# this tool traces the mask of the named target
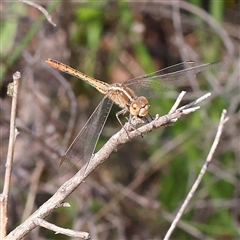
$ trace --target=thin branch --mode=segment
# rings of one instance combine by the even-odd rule
[[[55,232],[55,234],[59,234],[59,233],[64,235],[72,237],[76,237],[85,239],[89,239],[90,237],[89,233],[85,232],[81,232],[72,230],[70,229],[66,229],[59,227],[44,220],[39,218],[35,218],[37,219],[34,219],[34,223],[37,225],[45,228]]]
[[[226,110],[223,110],[221,117],[216,135],[213,143],[209,153],[205,162],[200,172],[198,177],[193,185],[186,198],[180,209],[170,227],[167,233],[164,238],[164,240],[168,240],[170,237],[178,222],[183,214],[183,213],[194,194],[202,179],[207,170],[208,167],[212,159],[213,155],[216,150],[218,144],[222,133],[224,124],[228,121],[228,118],[225,118],[226,112]]]
[[[175,112],[179,105],[182,100],[182,99],[186,93],[186,91],[182,91],[178,97],[174,104],[169,112],[170,113],[171,113]]]
[[[12,96],[11,116],[10,123],[10,127],[9,142],[7,155],[6,164],[6,170],[3,189],[3,193],[1,194],[0,201],[1,212],[0,215],[0,239],[2,239],[6,236],[7,218],[7,210],[8,198],[10,186],[13,159],[15,143],[18,132],[16,128],[16,121],[17,101],[19,81],[19,80],[21,76],[20,72],[16,72],[13,76],[13,84],[11,84],[11,91],[7,93]]]
[[[192,238],[190,236],[189,239],[192,239],[194,237],[194,239],[200,239],[215,240],[208,236],[207,236],[201,232],[201,229],[199,229],[189,222],[189,223],[185,221],[180,219],[178,223],[178,227],[192,236]],[[174,219],[174,215],[171,214],[163,209],[161,209],[161,213],[164,218],[165,219],[169,222],[172,222]]]
[[[52,24],[55,28],[56,26],[56,25],[53,21],[51,16],[47,11],[47,10],[38,4],[37,3],[25,0],[19,0],[17,1],[22,2],[32,6],[36,8],[44,14],[50,24]]]
[[[180,109],[178,109],[174,112],[166,115],[155,119],[151,122],[137,129],[133,130],[127,134],[125,129],[132,129],[132,125],[134,124],[142,123],[142,120],[138,118],[133,118],[131,123],[126,123],[123,129],[122,129],[110,138],[106,144],[94,155],[90,161],[87,166],[85,165],[69,180],[64,183],[50,199],[46,202],[34,213],[24,222],[10,233],[5,239],[20,239],[37,226],[34,219],[38,218],[43,219],[47,216],[58,206],[63,202],[65,198],[71,194],[80,184],[84,182],[88,175],[93,171],[102,163],[114,152],[115,152],[120,145],[129,141],[130,141],[128,135],[129,135],[131,139],[153,130],[154,128],[158,128],[167,124],[172,123],[172,119],[177,119],[189,113],[187,113]],[[190,106],[190,108],[186,107],[184,108],[192,111],[196,110],[196,107],[191,108],[199,101],[194,101]]]
[[[187,109],[196,105],[206,99],[211,96],[211,93],[206,93],[206,94],[192,102],[180,108],[179,110],[182,110]]]

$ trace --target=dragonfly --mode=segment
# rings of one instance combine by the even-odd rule
[[[60,174],[64,175],[80,162],[84,165],[88,166],[93,154],[100,135],[106,122],[113,103],[117,104],[121,110],[116,113],[116,117],[123,128],[123,126],[119,118],[119,115],[123,115],[129,112],[130,117],[135,116],[142,118],[146,117],[149,113],[150,104],[149,103],[147,97],[157,96],[163,92],[177,86],[179,86],[185,81],[196,76],[200,72],[208,70],[209,68],[218,66],[222,64],[221,62],[216,62],[204,64],[199,64],[193,61],[187,61],[159,70],[155,72],[131,79],[128,80],[122,83],[117,83],[109,84],[89,76],[65,64],[50,58],[45,61],[54,68],[78,78],[86,82],[95,88],[105,96],[103,98],[78,134],[68,148],[62,158],[60,163],[61,167]]]

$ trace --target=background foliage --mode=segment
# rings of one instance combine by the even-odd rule
[[[92,239],[161,239],[167,231],[176,212],[189,190],[206,158],[214,138],[222,109],[226,108],[230,118],[210,168],[175,232],[172,239],[237,239],[240,215],[239,194],[239,75],[239,3],[232,1],[190,1],[174,2],[78,1],[52,1],[41,3],[50,12],[57,27],[53,27],[37,9],[19,2],[3,2],[1,10],[1,122],[1,186],[3,180],[9,130],[9,119],[11,99],[6,96],[6,86],[12,79],[12,74],[16,71],[22,72],[18,110],[17,124],[20,134],[17,139],[9,209],[9,231],[15,227],[51,196],[70,175],[59,178],[58,171],[59,157],[66,149],[96,107],[102,96],[92,87],[77,79],[49,68],[45,62],[48,57],[61,61],[89,75],[107,82],[118,82],[187,60],[203,62],[224,61],[223,67],[198,76],[198,82],[193,82],[173,92],[162,92],[160,98],[151,99],[151,115],[167,113],[180,90],[185,89],[189,92],[186,102],[210,91],[213,97],[201,106],[201,110],[183,118],[172,126],[156,130],[123,146],[89,177],[84,185],[75,191],[68,200],[72,208],[58,209],[47,220],[62,227],[91,232]],[[114,116],[118,109],[115,105],[111,113],[97,147],[99,149],[120,127]],[[54,233],[43,229],[34,229],[28,239],[60,239]],[[68,239],[62,235],[61,239]]]

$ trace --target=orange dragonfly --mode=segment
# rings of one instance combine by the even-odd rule
[[[147,116],[150,106],[146,97],[151,97],[155,95],[158,95],[165,90],[171,89],[175,86],[179,85],[184,81],[192,77],[196,77],[198,73],[206,70],[212,67],[221,65],[221,62],[202,64],[197,64],[196,62],[190,61],[183,62],[155,72],[128,80],[122,83],[109,84],[93,78],[58,61],[49,58],[46,62],[54,68],[74,76],[88,83],[105,95],[88,120],[71,144],[63,156],[60,163],[61,167],[61,175],[63,175],[67,172],[80,161],[84,164],[89,162],[95,149],[97,142],[102,131],[110,111],[112,107],[113,103],[117,104],[122,110],[116,113],[116,117],[123,128],[123,126],[119,118],[120,114],[130,113],[130,116],[136,116],[141,118]]]

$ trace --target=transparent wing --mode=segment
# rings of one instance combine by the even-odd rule
[[[62,158],[60,165],[60,172],[61,176],[65,175],[69,171],[78,163],[81,162],[80,167],[82,166],[90,160],[93,153],[95,149],[97,142],[102,131],[110,111],[113,103],[108,97],[104,97],[92,114],[84,126],[78,134]]]
[[[153,97],[158,95],[162,92],[172,89],[177,86],[180,86],[184,82],[192,78],[195,78],[198,73],[205,71],[212,67],[219,67],[224,63],[219,62],[204,64],[199,64],[195,62],[191,61],[186,61],[155,72],[145,75],[132,79],[126,81],[123,84],[131,88],[138,96],[142,95],[146,97]]]

